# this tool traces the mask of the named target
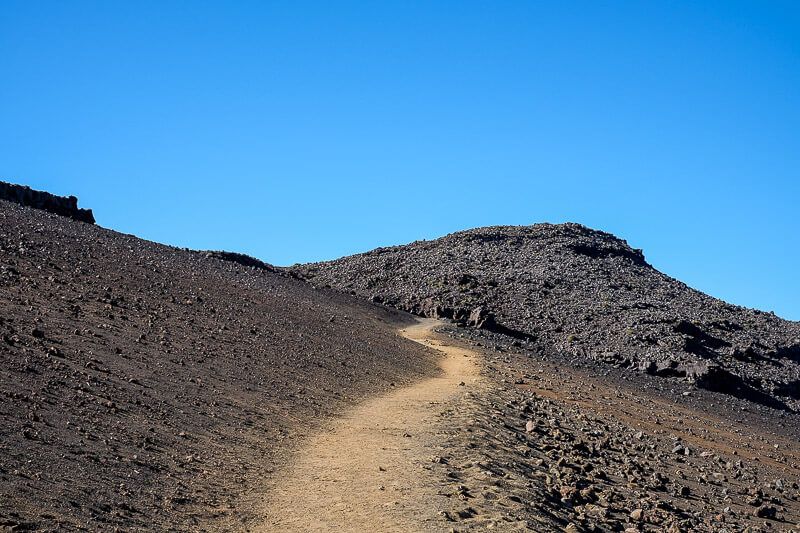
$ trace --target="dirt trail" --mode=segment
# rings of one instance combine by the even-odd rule
[[[289,468],[285,478],[269,493],[266,524],[259,531],[351,531],[355,532],[374,531],[437,531],[439,505],[445,498],[437,489],[439,484],[429,470],[440,440],[437,436],[437,417],[449,404],[480,386],[478,353],[444,343],[432,331],[438,321],[427,320],[399,332],[405,337],[440,351],[442,375],[391,392],[358,405],[309,441]]]

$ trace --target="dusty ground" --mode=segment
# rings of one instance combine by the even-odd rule
[[[268,494],[267,525],[256,530],[275,532],[291,531],[406,532],[438,531],[443,527],[441,514],[436,513],[443,497],[437,493],[437,479],[431,471],[432,451],[439,442],[437,416],[466,392],[480,389],[478,353],[431,339],[431,329],[438,324],[432,319],[401,330],[402,335],[440,352],[441,375],[406,386],[362,403],[328,425],[299,452],[288,472],[279,474],[277,486]]]

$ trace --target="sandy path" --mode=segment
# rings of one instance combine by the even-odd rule
[[[442,526],[437,503],[444,497],[438,494],[438,483],[429,470],[438,440],[436,430],[437,416],[452,402],[479,385],[478,353],[445,344],[431,332],[438,322],[427,320],[399,332],[405,337],[440,351],[442,375],[391,392],[358,405],[310,440],[287,471],[286,476],[268,496],[267,522],[259,531],[338,531],[364,532],[369,531],[436,531]]]

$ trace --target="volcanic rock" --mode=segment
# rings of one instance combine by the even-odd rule
[[[43,210],[79,221],[94,224],[95,220],[91,210],[78,208],[78,199],[74,196],[65,197],[56,195],[43,191],[34,190],[29,187],[0,181],[0,199],[16,203],[21,205]]]

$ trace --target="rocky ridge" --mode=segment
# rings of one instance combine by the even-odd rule
[[[25,206],[43,210],[79,221],[94,224],[95,220],[91,209],[78,208],[78,199],[74,196],[65,197],[56,195],[43,191],[34,190],[29,187],[0,181],[0,199],[16,203]]]

